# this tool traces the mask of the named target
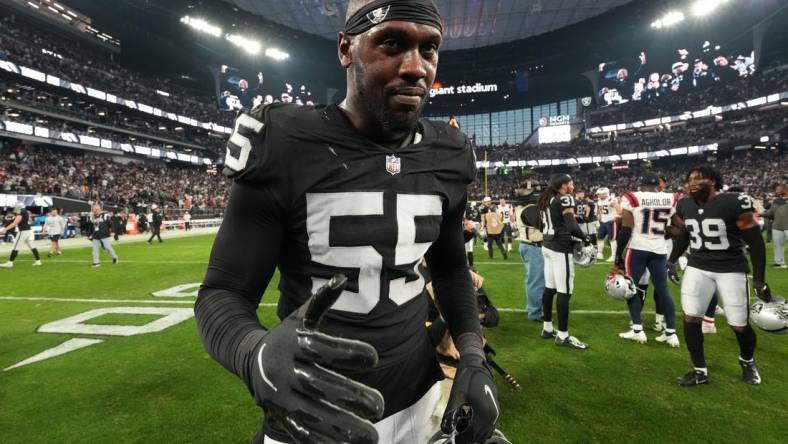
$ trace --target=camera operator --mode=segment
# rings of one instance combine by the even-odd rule
[[[540,215],[537,207],[538,197],[544,185],[537,182],[528,181],[524,186],[515,189],[517,204],[515,211],[516,222],[519,233],[518,239],[520,255],[526,271],[524,287],[526,306],[525,310],[529,319],[535,322],[542,322],[542,299],[544,291],[544,258],[541,251],[543,235],[539,227]]]

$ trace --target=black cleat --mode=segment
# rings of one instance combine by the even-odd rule
[[[754,360],[746,361],[739,359],[739,364],[742,369],[742,378],[747,384],[758,385],[762,382],[761,377],[758,369],[756,365]]]
[[[544,339],[551,339],[556,337],[556,335],[555,330],[548,332],[542,329],[541,336]]]
[[[708,384],[710,381],[708,374],[702,372],[697,370],[693,370],[688,373],[677,380],[678,385],[683,386],[691,386],[704,384]]]
[[[112,258],[112,263],[113,265],[118,263],[118,258]]]

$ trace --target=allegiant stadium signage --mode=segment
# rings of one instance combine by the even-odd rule
[[[498,84],[482,84],[478,82],[473,85],[445,86],[437,82],[432,85],[430,92],[430,97],[433,98],[437,96],[461,94],[488,93],[498,91]]]

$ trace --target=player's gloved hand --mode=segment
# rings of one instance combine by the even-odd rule
[[[583,245],[586,246],[591,245],[591,237],[588,235],[584,235],[584,236],[582,239]]]
[[[772,301],[772,295],[769,286],[764,282],[754,282],[753,284],[755,291],[757,297],[764,302],[768,303]]]
[[[680,278],[678,272],[678,268],[677,264],[668,261],[667,266],[667,270],[668,278],[675,284],[679,284],[680,282]]]
[[[346,282],[345,275],[336,275],[295,312],[265,334],[254,349],[250,363],[255,402],[284,427],[297,443],[325,443],[332,442],[374,444],[378,442],[378,434],[372,423],[381,417],[384,411],[384,399],[378,391],[339,374],[332,370],[361,370],[374,366],[378,360],[377,351],[366,342],[329,336],[316,330],[320,319],[341,294]]]
[[[460,358],[447,406],[441,422],[441,431],[447,434],[456,434],[455,442],[459,444],[476,443],[481,443],[491,437],[495,429],[495,425],[500,413],[497,390],[494,380],[481,347],[481,341],[477,336],[470,339],[468,335],[460,338],[457,345],[460,352]]]

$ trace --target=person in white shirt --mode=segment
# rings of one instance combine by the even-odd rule
[[[55,255],[60,255],[62,254],[59,241],[65,230],[66,223],[57,208],[53,208],[48,216],[46,217],[43,229],[44,233],[47,234],[51,242],[50,252],[48,253],[48,257]]]
[[[184,223],[184,227],[185,231],[186,231],[190,230],[191,216],[191,214],[187,211],[183,216]]]

